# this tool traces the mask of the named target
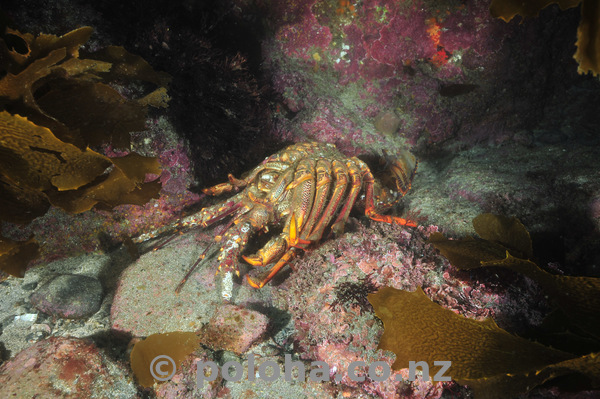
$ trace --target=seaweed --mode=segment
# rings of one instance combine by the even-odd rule
[[[600,386],[600,354],[594,353],[581,357],[545,346],[511,334],[497,326],[493,320],[476,321],[457,314],[431,301],[419,287],[416,292],[401,291],[388,286],[368,296],[377,316],[384,322],[384,330],[378,348],[394,352],[397,358],[391,367],[397,370],[409,367],[411,361],[428,363],[431,376],[438,372],[441,366],[435,365],[435,361],[451,361],[451,367],[443,373],[461,384],[468,385],[473,389],[476,398],[510,398],[556,377],[576,373],[582,374],[595,386]]]
[[[518,219],[495,215],[487,213],[477,216],[473,221],[474,228],[481,239],[469,237],[459,240],[448,240],[441,233],[435,232],[430,235],[429,240],[452,264],[460,268],[465,269],[480,267],[482,261],[491,261],[504,259],[507,250],[515,256],[528,258],[532,256],[532,248],[531,239],[527,231]]]
[[[471,385],[477,397],[497,398],[514,396],[559,376],[569,377],[582,376],[586,386],[600,387],[600,319],[600,278],[555,275],[543,270],[530,259],[533,255],[532,244],[528,231],[518,219],[484,213],[473,220],[473,225],[480,238],[449,240],[440,233],[432,233],[429,240],[455,267],[466,270],[482,267],[503,267],[523,274],[537,282],[558,309],[549,315],[539,330],[528,336],[537,342],[513,335],[497,326],[493,320],[476,321],[456,314],[434,303],[419,289],[415,292],[406,292],[387,287],[367,296],[377,315],[384,323],[384,332],[378,348],[394,351],[397,357],[393,367],[397,369],[409,367],[409,361],[426,361],[433,373],[440,367],[433,367],[435,361],[451,361],[451,368],[445,373],[461,384]],[[554,347],[546,346],[551,342]]]
[[[516,15],[520,15],[525,18],[536,17],[542,9],[552,4],[557,4],[563,10],[577,6],[582,0],[535,0],[531,1],[511,0],[492,0],[490,7],[490,11],[493,17],[503,19],[506,23],[513,19]]]
[[[113,46],[92,53],[80,51],[80,47],[87,42],[93,31],[91,27],[82,27],[59,37],[47,34],[33,35],[6,28],[0,41],[0,184],[0,218],[7,221],[24,224],[45,213],[51,204],[72,213],[84,212],[92,208],[110,209],[121,204],[143,204],[152,198],[157,198],[161,186],[158,180],[146,181],[146,174],[159,175],[160,169],[157,159],[132,153],[122,158],[108,158],[90,148],[109,142],[113,147],[129,149],[130,145],[130,132],[144,130],[148,106],[163,107],[167,104],[166,86],[170,79],[167,74],[154,71],[146,61],[122,48]],[[124,98],[114,86],[127,83],[135,84],[140,97],[136,99]]]
[[[112,46],[93,53],[80,52],[81,46],[87,42],[94,30],[90,27],[81,27],[62,36],[22,33],[3,26],[0,33],[0,219],[24,225],[45,213],[52,205],[71,213],[79,213],[95,208],[109,210],[120,204],[143,205],[152,198],[157,198],[161,187],[159,180],[148,181],[147,175],[160,175],[161,169],[156,158],[142,156],[132,152],[123,157],[110,158],[90,148],[108,143],[117,148],[130,149],[130,132],[144,130],[149,106],[166,107],[169,99],[165,91],[170,79],[167,74],[155,71],[141,57],[128,53],[125,49]],[[0,238],[0,270],[21,278],[29,262],[38,255],[38,246],[33,239],[22,243]],[[125,85],[132,86],[138,98],[126,98],[117,90]]]
[[[88,148],[83,151],[73,145],[57,139],[48,128],[36,125],[25,118],[2,111],[0,115],[0,127],[2,134],[1,152],[11,155],[0,161],[0,180],[3,184],[0,194],[0,202],[6,205],[0,215],[13,222],[27,222],[41,214],[34,209],[25,213],[16,214],[9,204],[14,203],[22,205],[27,202],[27,198],[20,199],[18,193],[36,193],[33,199],[43,201],[44,196],[49,203],[72,213],[87,211],[98,204],[107,209],[123,203],[131,203],[140,205],[157,196],[161,186],[157,181],[144,183],[146,173],[160,174],[158,160],[133,153],[121,158],[108,158]],[[42,205],[41,210],[48,209]]]
[[[158,380],[154,377],[154,373],[159,370],[169,371],[173,364],[165,360],[168,356],[174,363],[175,367],[179,367],[185,358],[200,347],[200,343],[197,335],[193,332],[170,332],[168,333],[160,333],[151,335],[135,344],[130,355],[130,364],[138,383],[145,388],[152,387]],[[157,358],[168,364],[163,367],[158,367],[154,364]]]
[[[532,255],[532,242],[526,229],[517,219],[493,214],[481,214],[473,220],[474,229],[482,239],[468,238],[457,240],[449,240],[440,233],[433,233],[428,240],[457,268],[465,270],[482,267],[503,267],[521,273],[537,282],[548,295],[550,299],[568,320],[572,324],[590,336],[600,341],[600,279],[591,277],[565,276],[552,274],[543,270],[535,263],[529,259]]]
[[[577,49],[573,57],[579,63],[578,73],[583,74],[590,72],[597,77],[600,72],[600,3],[596,1],[584,0],[581,6],[581,22],[578,28],[576,45]]]
[[[23,277],[26,269],[29,262],[37,257],[39,253],[39,244],[31,237],[26,241],[16,241],[0,236],[0,281],[6,279],[9,275],[17,277]]]

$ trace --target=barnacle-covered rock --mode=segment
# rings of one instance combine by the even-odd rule
[[[74,398],[109,397],[120,397],[129,398],[136,397],[136,389],[124,367],[107,354],[88,339],[53,337],[42,340],[16,354],[13,358],[3,363],[0,367],[0,383],[4,397],[51,397]]]

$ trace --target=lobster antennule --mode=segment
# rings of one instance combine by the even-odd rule
[[[181,290],[191,275],[192,275],[196,268],[199,264],[206,256],[209,250],[212,246],[212,244],[208,245],[201,255],[192,266],[188,271],[184,277],[180,282],[176,288],[174,293],[178,294],[182,291]]]
[[[192,275],[196,268],[200,263],[206,256],[210,249],[213,248],[214,243],[219,241],[223,233],[229,230],[229,229],[233,224],[237,217],[231,220],[228,224],[221,228],[215,239],[212,243],[208,245],[200,256],[188,271],[184,277],[180,282],[176,288],[175,293],[179,294],[181,290],[191,275]],[[216,238],[219,237],[219,239]]]

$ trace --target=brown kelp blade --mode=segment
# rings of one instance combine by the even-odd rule
[[[492,319],[477,321],[457,314],[431,301],[421,289],[411,292],[385,287],[367,297],[377,315],[384,323],[384,331],[378,348],[393,351],[396,355],[396,360],[392,366],[396,370],[408,368],[411,361],[422,361],[429,365],[429,375],[433,377],[440,369],[439,361],[451,361],[450,368],[443,374],[462,384],[470,385],[476,398],[511,398],[555,377],[572,374],[584,375],[593,386],[600,385],[600,359],[597,352],[580,357],[518,337],[498,327]]]

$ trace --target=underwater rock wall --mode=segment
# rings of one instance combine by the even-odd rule
[[[550,123],[566,124],[548,111],[553,104],[563,102],[564,89],[578,77],[571,50],[575,40],[577,11],[559,13],[553,9],[544,10],[538,20],[508,24],[491,16],[488,1],[451,2],[442,4],[432,1],[364,1],[359,4],[341,7],[342,2],[306,0],[289,2],[270,8],[267,23],[274,34],[265,40],[263,50],[274,88],[282,98],[276,112],[276,130],[283,139],[314,139],[333,142],[348,153],[363,153],[408,144],[422,150],[432,147],[469,147],[477,143],[498,143],[508,140],[532,140],[531,133],[522,133],[545,119]],[[384,117],[397,119],[396,128],[382,129],[376,122]],[[518,51],[519,45],[528,48],[527,52]],[[551,30],[551,42],[546,44]]]

